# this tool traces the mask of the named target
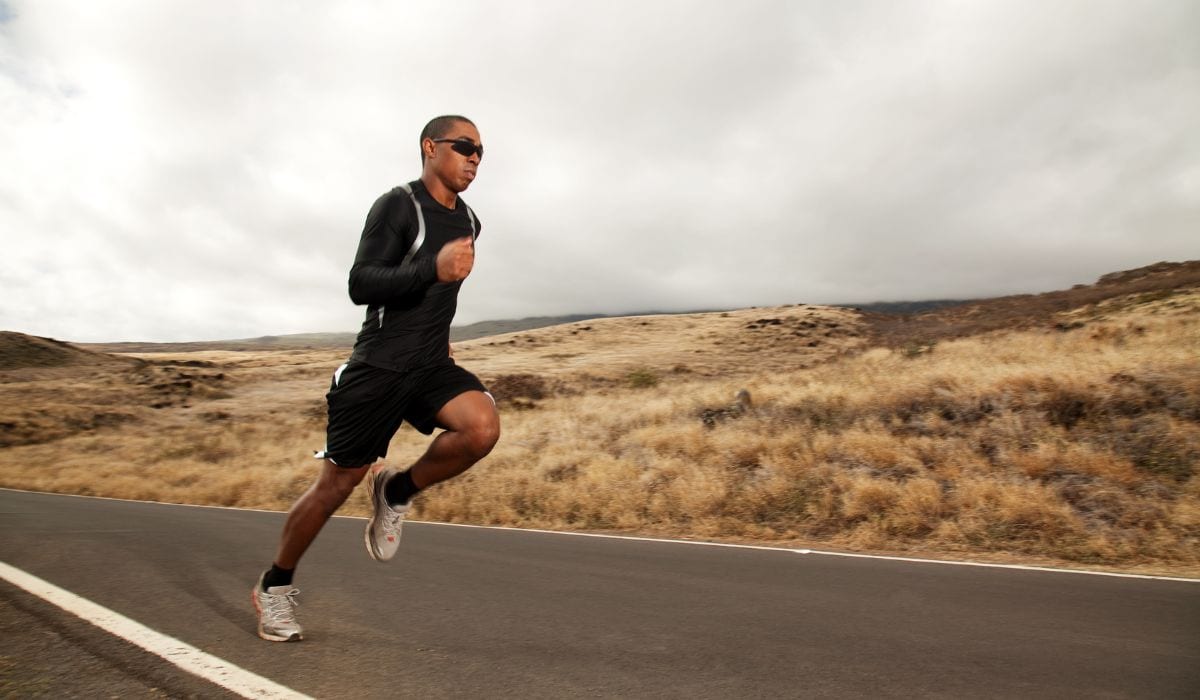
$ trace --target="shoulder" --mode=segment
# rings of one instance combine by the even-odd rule
[[[412,196],[411,184],[396,186],[379,196],[375,202],[375,206],[383,206],[390,207],[398,205],[411,205],[412,200]]]
[[[372,205],[370,215],[374,217],[393,219],[398,218],[405,219],[409,217],[413,207],[411,195],[403,186],[397,186],[379,196]]]

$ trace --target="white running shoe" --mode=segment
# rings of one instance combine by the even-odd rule
[[[263,590],[262,585],[264,573],[253,588],[252,599],[258,615],[258,624],[257,633],[263,640],[282,642],[299,641],[303,639],[302,630],[295,618],[295,609],[298,605],[296,598],[300,590],[290,586],[276,586]]]
[[[395,555],[400,543],[402,525],[409,507],[407,504],[392,506],[387,503],[384,491],[385,482],[397,472],[393,469],[382,467],[370,474],[367,483],[367,494],[372,507],[372,515],[367,524],[365,532],[365,542],[368,553],[375,561],[388,561]]]

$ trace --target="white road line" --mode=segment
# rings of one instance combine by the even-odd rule
[[[100,500],[133,503],[208,509],[277,514],[287,512],[277,510],[246,508],[223,506],[179,503],[88,495],[73,494],[4,487],[0,487],[0,491],[8,491],[16,493],[24,493],[90,500]],[[352,516],[338,516],[333,517],[354,517]]]
[[[283,698],[299,700],[310,699],[306,696],[166,635],[153,630],[133,620],[76,595],[4,562],[0,562],[0,578],[69,612],[102,629],[168,661],[181,669],[227,689],[245,698]]]
[[[805,548],[793,548],[680,539],[656,538],[636,536],[480,525],[412,520],[408,523],[426,525],[471,528],[529,533],[601,538],[671,544],[681,544],[769,551],[807,555],[820,555],[853,558],[887,560],[901,562],[1008,569],[1030,571],[1073,574],[1174,582],[1200,583],[1200,578],[1175,577],[1024,565],[920,558],[830,551]],[[70,497],[185,507],[279,514],[283,511],[277,511],[220,506],[172,503],[94,496],[33,491],[0,487],[0,491],[8,491]],[[366,520],[366,517],[335,515],[339,519]]]
[[[509,530],[518,532],[601,538],[672,544],[682,544],[770,551],[806,555],[818,555],[894,561],[908,563],[935,564],[1074,574],[1191,583],[1200,583],[1200,579],[1071,569],[1022,565],[933,559],[827,551],[822,550],[790,548],[690,540],[655,538],[634,536],[504,527],[452,523],[412,521],[419,524],[497,530]]]
[[[1006,569],[1045,572],[1092,575],[1097,576],[1192,583],[1200,583],[1200,579],[1194,578],[1157,576],[1153,575],[1068,569],[1025,565],[915,558],[884,555],[874,555],[812,550],[792,550],[802,554],[806,554],[884,560],[913,563],[921,563]]]

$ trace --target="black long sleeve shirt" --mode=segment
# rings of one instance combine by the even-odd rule
[[[378,198],[369,211],[349,278],[349,293],[354,304],[367,305],[366,316],[350,359],[396,371],[407,371],[449,361],[449,329],[457,308],[457,298],[462,281],[443,283],[437,281],[436,258],[443,245],[456,238],[478,236],[481,226],[464,201],[459,198],[454,209],[448,209],[433,199],[421,181],[408,183],[420,207],[420,217],[411,196],[399,186]],[[414,254],[409,255],[415,242],[418,246]]]

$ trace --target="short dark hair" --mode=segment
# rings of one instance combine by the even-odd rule
[[[465,123],[475,126],[474,122],[464,116],[458,115],[445,115],[436,117],[428,122],[421,133],[419,141],[419,147],[421,150],[421,160],[423,165],[425,161],[425,153],[423,149],[423,143],[425,139],[436,139],[445,137],[455,124],[460,123]]]

